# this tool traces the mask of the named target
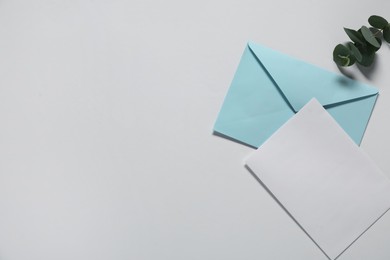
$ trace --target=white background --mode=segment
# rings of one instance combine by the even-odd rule
[[[348,39],[342,27],[359,28],[372,13],[382,15],[390,20],[390,2],[386,0],[368,1],[291,1],[283,0],[199,1],[40,0],[34,1],[0,0],[0,260],[49,260],[56,259],[90,260],[110,259],[159,260],[208,259],[327,260],[325,256],[267,193],[243,166],[243,160],[253,149],[212,135],[212,127],[247,41],[254,41],[335,72],[339,72],[332,60],[332,52],[335,45]],[[374,68],[360,72],[356,67],[347,69],[355,78],[378,87],[381,93],[361,146],[390,178],[390,84],[390,46],[385,44],[379,52]],[[343,260],[388,260],[390,256],[390,214],[386,214],[338,259]]]

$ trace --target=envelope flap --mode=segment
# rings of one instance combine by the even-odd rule
[[[351,79],[323,69],[291,57],[260,45],[248,42],[248,46],[253,53],[282,93],[293,109],[297,112],[314,97],[324,106],[331,105],[377,94],[378,90],[371,86]]]

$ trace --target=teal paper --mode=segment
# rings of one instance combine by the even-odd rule
[[[378,95],[378,90],[371,86],[309,64],[260,45],[252,43],[248,43],[214,126],[214,131],[224,136],[253,147],[258,147],[265,141],[282,125],[314,97],[321,103],[352,139],[356,144],[360,145],[362,139]]]

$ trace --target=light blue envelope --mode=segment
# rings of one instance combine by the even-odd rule
[[[378,90],[373,87],[332,72],[322,69],[260,45],[252,43],[248,43],[214,126],[215,133],[248,145],[257,148],[275,132],[282,125],[314,97],[319,101],[353,140],[356,144],[360,144],[378,96]]]

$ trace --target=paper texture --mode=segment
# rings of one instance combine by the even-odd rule
[[[314,97],[320,102],[355,142],[360,144],[378,95],[377,89],[368,85],[322,69],[260,45],[249,43],[245,50],[233,80],[224,101],[214,126],[214,132],[254,147],[258,147],[266,140],[282,125]]]
[[[335,259],[390,208],[390,181],[377,167],[373,162],[351,139],[326,111],[317,100],[313,99],[292,118],[277,131],[257,150],[246,160],[246,165],[260,180],[302,228],[329,258]]]

